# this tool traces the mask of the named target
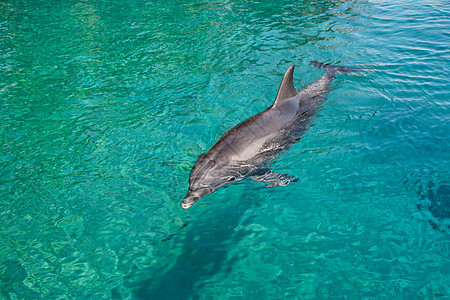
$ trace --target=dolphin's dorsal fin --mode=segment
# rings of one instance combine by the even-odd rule
[[[276,99],[275,98],[274,106],[275,106],[280,103],[285,99],[291,98],[297,95],[298,93],[293,83],[293,73],[295,67],[293,63],[288,69],[285,74],[279,88]]]

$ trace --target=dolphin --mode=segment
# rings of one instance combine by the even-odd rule
[[[310,127],[310,122],[316,113],[318,108],[326,101],[328,89],[336,74],[351,72],[357,72],[366,70],[366,68],[358,68],[338,66],[311,61],[312,66],[328,71],[316,81],[308,85],[302,91],[297,91],[293,83],[294,64],[290,66],[284,75],[274,103],[267,109],[245,120],[224,134],[211,148],[206,154],[201,154],[190,172],[189,181],[189,189],[181,205],[183,209],[188,209],[201,198],[228,184],[240,181],[246,178],[266,183],[268,187],[285,186],[298,180],[292,176],[277,173],[270,169],[270,162],[282,152],[289,149],[292,145],[300,140],[302,136]]]

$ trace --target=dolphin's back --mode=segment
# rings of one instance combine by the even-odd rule
[[[215,155],[215,159],[234,161],[246,161],[261,153],[268,142],[274,140],[279,132],[289,124],[295,117],[298,111],[299,93],[296,89],[293,83],[293,79],[294,65],[291,65],[286,72],[281,83],[275,100],[272,106],[258,114],[245,120],[230,130],[218,140],[216,144],[208,151],[207,156]]]
[[[276,137],[280,130],[287,126],[294,119],[298,105],[294,98],[289,105],[285,105],[286,107],[291,106],[291,110],[284,111],[279,108],[274,108],[273,106],[262,112],[244,121],[233,128],[220,138],[212,148],[207,152],[213,154],[220,160],[239,161],[245,161],[249,160],[262,152],[265,145]]]

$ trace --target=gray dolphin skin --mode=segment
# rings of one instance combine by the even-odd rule
[[[273,105],[264,111],[245,120],[224,134],[212,147],[207,153],[200,156],[191,171],[189,179],[189,189],[181,205],[183,209],[188,209],[201,198],[230,183],[241,181],[246,178],[266,183],[268,187],[285,186],[298,180],[292,176],[276,173],[270,169],[270,162],[281,153],[300,140],[303,134],[309,129],[311,120],[319,108],[326,100],[329,87],[336,74],[362,71],[367,69],[338,66],[311,61],[312,66],[328,71],[316,81],[308,85],[299,93],[293,83],[294,64],[289,67],[283,78]]]

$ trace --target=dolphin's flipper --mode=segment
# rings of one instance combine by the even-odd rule
[[[274,172],[270,170],[266,172],[266,173],[254,175],[248,177],[249,179],[261,182],[268,183],[270,183],[265,187],[270,187],[287,186],[289,183],[298,181],[298,179],[293,176],[290,176],[286,174],[282,174]]]

